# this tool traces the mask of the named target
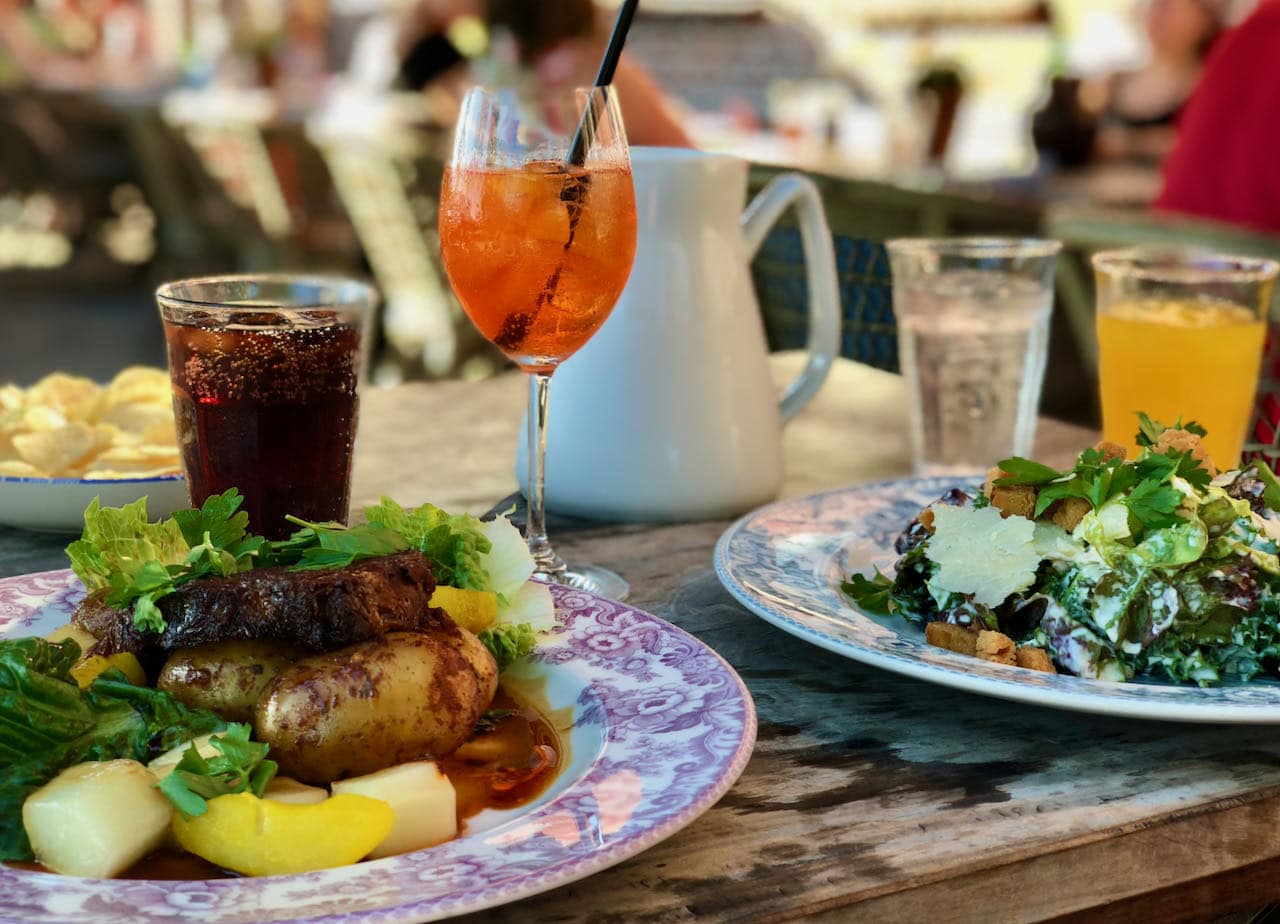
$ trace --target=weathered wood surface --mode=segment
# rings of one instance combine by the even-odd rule
[[[761,725],[757,749],[741,780],[717,806],[671,839],[604,873],[523,902],[475,916],[475,921],[782,921],[809,915],[818,920],[1014,921],[1073,915],[1088,918],[1107,905],[1107,920],[1193,920],[1280,896],[1276,857],[1280,856],[1280,730],[1199,727],[1102,719],[984,699],[867,668],[805,644],[751,616],[721,589],[711,569],[712,546],[727,523],[693,523],[659,527],[580,527],[553,535],[565,557],[609,565],[632,581],[634,603],[688,629],[720,652],[740,672],[754,695]],[[357,504],[382,494],[480,511],[514,490],[512,463],[524,390],[518,377],[483,383],[412,386],[366,395],[353,493]],[[842,363],[817,399],[786,430],[787,495],[904,474],[907,456],[901,384],[896,378]],[[0,531],[0,571],[62,566],[54,544],[36,566],[21,534]],[[1036,454],[1063,463],[1091,434],[1046,421]]]

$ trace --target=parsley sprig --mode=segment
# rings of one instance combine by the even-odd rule
[[[848,596],[864,611],[872,615],[888,616],[891,612],[893,581],[876,567],[873,576],[869,577],[859,573],[850,574],[849,579],[841,584],[841,590]]]
[[[1141,410],[1138,414],[1139,422],[1139,430],[1135,437],[1135,441],[1139,447],[1150,447],[1155,445],[1165,431],[1170,429],[1183,430],[1198,436],[1203,437],[1207,435],[1207,430],[1196,421],[1183,422],[1180,416],[1172,426],[1167,426],[1153,419]]]
[[[1171,448],[1162,453],[1155,452],[1154,448],[1166,427],[1141,413],[1138,441],[1144,448],[1143,456],[1131,462],[1091,447],[1082,452],[1070,470],[1061,473],[1041,463],[1017,457],[1001,461],[998,466],[1007,474],[993,482],[997,486],[1029,485],[1039,489],[1033,515],[1038,518],[1055,502],[1068,498],[1084,498],[1095,510],[1113,498],[1122,498],[1129,513],[1131,533],[1136,537],[1143,531],[1170,527],[1183,518],[1178,514],[1187,495],[1171,482],[1176,476],[1198,490],[1204,490],[1211,481],[1211,474],[1190,451]],[[1203,436],[1205,430],[1194,422],[1183,424],[1180,419],[1175,427]]]
[[[236,723],[229,725],[225,733],[212,737],[209,743],[221,753],[208,759],[202,756],[194,742],[190,744],[173,771],[156,786],[185,817],[202,816],[207,810],[207,801],[218,796],[249,791],[260,797],[277,772],[277,763],[266,758],[269,745],[251,741],[249,725]]]

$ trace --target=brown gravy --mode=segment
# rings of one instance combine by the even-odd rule
[[[512,696],[500,687],[489,711],[506,713],[452,754],[437,761],[456,789],[459,830],[465,832],[465,821],[487,808],[509,809],[529,802],[545,790],[560,768],[563,749],[555,729],[537,708]],[[235,878],[238,874],[224,870],[194,855],[163,848],[147,856],[117,878],[126,879],[185,880]],[[11,862],[8,867],[41,872],[51,872],[35,862]]]

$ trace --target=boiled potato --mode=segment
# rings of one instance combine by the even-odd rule
[[[268,784],[263,794],[264,799],[293,804],[315,804],[324,801],[329,798],[329,792],[322,788],[308,785],[288,777],[275,776]]]
[[[231,640],[175,651],[165,663],[157,680],[157,688],[171,693],[188,707],[210,709],[230,722],[251,722],[258,702],[273,678],[297,659],[292,649],[264,640]]]
[[[469,737],[477,720],[489,705],[476,672],[460,651],[437,634],[398,632],[336,651],[303,659],[276,675],[259,704],[254,722],[256,740],[268,743],[282,773],[306,782],[325,783],[344,777],[373,772],[396,764],[449,753]]]
[[[452,838],[457,834],[456,797],[454,786],[433,761],[418,761],[392,767],[364,776],[335,782],[332,787],[334,794],[351,793],[381,800],[391,806],[395,814],[395,823],[390,833],[368,855],[374,859],[406,853],[436,845]]]
[[[460,628],[456,633],[440,633],[440,637],[458,650],[471,666],[480,682],[481,697],[487,702],[491,702],[497,692],[499,676],[499,670],[493,655],[474,633]]]
[[[171,802],[154,788],[154,778],[144,765],[129,759],[72,765],[26,799],[21,816],[36,859],[46,867],[62,874],[87,877],[109,878],[119,874],[159,846],[169,832],[172,814]]]

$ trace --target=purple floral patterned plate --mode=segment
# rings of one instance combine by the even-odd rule
[[[582,878],[638,853],[677,832],[713,805],[740,775],[750,755],[757,730],[752,700],[741,680],[717,654],[684,631],[632,607],[567,588],[554,587],[558,625],[527,664],[504,675],[504,681],[536,693],[557,722],[565,718],[568,762],[548,791],[529,805],[510,811],[489,810],[470,820],[462,837],[429,850],[305,875],[196,881],[98,880],[73,878],[0,867],[0,920],[39,923],[145,924],[149,922],[328,922],[332,924],[389,924],[428,921],[508,903]],[[0,636],[43,634],[66,621],[82,590],[70,571],[55,571],[0,580]]]

